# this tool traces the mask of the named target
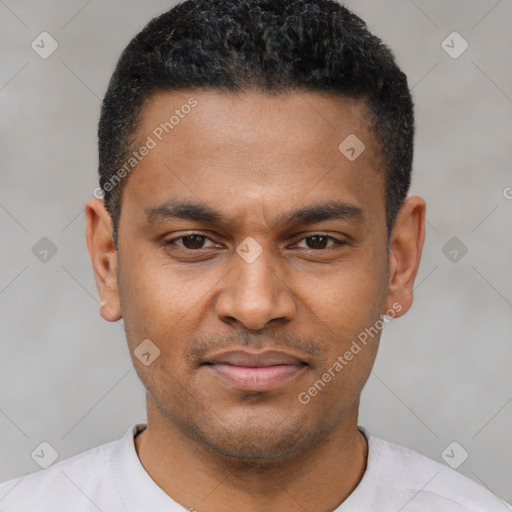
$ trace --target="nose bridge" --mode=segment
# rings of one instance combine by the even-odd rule
[[[254,259],[241,256],[235,260],[236,269],[235,270],[236,278],[235,282],[240,284],[237,288],[237,292],[247,293],[252,291],[264,294],[262,295],[274,296],[276,291],[276,283],[273,282],[277,279],[275,265],[272,264],[273,255],[270,248],[262,248]],[[243,253],[245,244],[241,244],[237,251],[238,254]],[[245,250],[249,245],[249,251],[258,251],[249,243],[245,245]]]
[[[253,240],[249,240],[245,246],[243,241],[237,249],[237,254],[233,254],[233,270],[228,274],[225,286],[217,303],[217,312],[220,317],[232,317],[245,324],[248,329],[259,329],[265,326],[270,320],[280,318],[291,318],[295,310],[295,305],[289,288],[285,285],[284,278],[279,275],[279,266],[273,263],[274,255],[272,250],[255,244]]]

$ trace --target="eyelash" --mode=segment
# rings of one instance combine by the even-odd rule
[[[347,245],[347,242],[326,234],[324,233],[313,233],[309,235],[300,239],[299,242],[316,236],[320,237],[325,238],[334,242],[334,244],[328,247],[321,249],[315,249],[307,248],[308,250],[315,251],[325,251],[332,248],[336,246],[340,246]],[[178,240],[189,237],[193,236],[197,236],[204,237],[205,240],[209,240],[213,242],[213,240],[209,237],[203,233],[197,232],[192,232],[172,239],[164,241],[164,245],[167,246],[171,245]],[[193,252],[198,252],[204,248],[202,247],[198,249],[190,249],[185,247],[177,246],[183,250]]]

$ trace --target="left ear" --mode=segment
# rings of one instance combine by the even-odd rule
[[[425,200],[418,196],[407,197],[399,211],[391,235],[389,253],[389,276],[387,308],[396,311],[396,317],[403,316],[410,308],[413,301],[413,288],[421,258],[425,235],[425,225],[426,205]],[[396,304],[402,305],[398,310]]]

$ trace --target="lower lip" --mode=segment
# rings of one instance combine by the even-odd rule
[[[278,365],[266,367],[248,367],[223,364],[211,364],[204,366],[217,374],[216,375],[232,384],[238,389],[244,391],[267,391],[283,385],[292,379],[304,369],[307,365]]]

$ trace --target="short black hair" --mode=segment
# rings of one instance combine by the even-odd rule
[[[298,90],[336,93],[346,97],[365,100],[369,108],[370,124],[379,144],[386,174],[386,220],[389,234],[410,186],[413,153],[414,125],[413,103],[405,74],[400,70],[390,49],[377,37],[371,34],[363,20],[334,0],[186,0],[152,20],[134,37],[121,54],[103,101],[98,131],[100,184],[106,207],[111,216],[116,246],[121,204],[121,187],[119,171],[130,155],[144,102],[157,92],[179,90],[214,90],[235,92],[248,89],[276,93]]]

